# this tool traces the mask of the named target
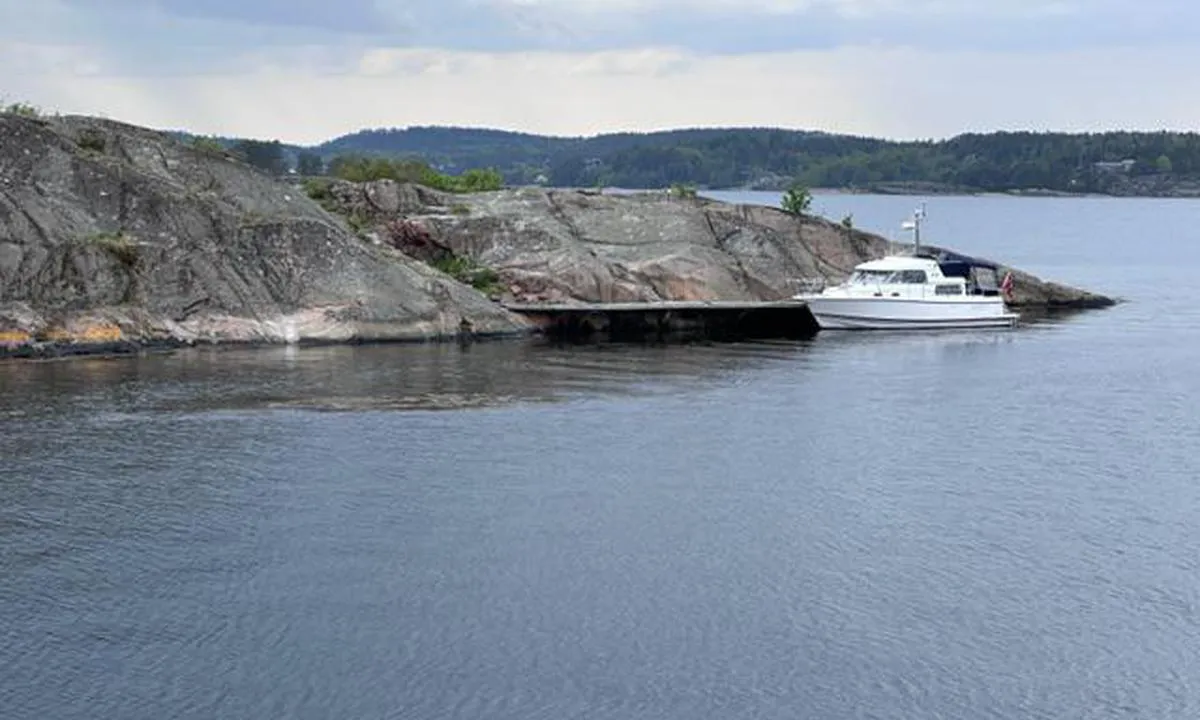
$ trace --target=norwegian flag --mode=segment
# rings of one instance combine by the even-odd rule
[[[1013,281],[1011,272],[1006,272],[1006,273],[1001,283],[1000,288],[1006,298],[1011,300],[1012,298]]]

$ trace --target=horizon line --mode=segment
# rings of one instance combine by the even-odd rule
[[[399,133],[424,130],[444,130],[491,133],[561,141],[581,141],[624,136],[648,136],[695,132],[731,133],[736,132],[771,131],[794,134],[877,141],[894,144],[936,144],[964,137],[1006,135],[1074,136],[1078,137],[1116,134],[1147,135],[1170,134],[1188,136],[1200,136],[1200,130],[1160,128],[1152,129],[1138,129],[1117,127],[1085,130],[1013,128],[998,128],[986,130],[970,129],[947,135],[902,137],[771,125],[690,125],[636,130],[632,129],[610,130],[588,134],[569,134],[547,133],[485,125],[441,124],[413,124],[365,126],[337,134],[315,143],[291,141],[283,138],[196,132],[192,130],[156,128],[164,132],[175,132],[195,136],[218,137],[265,142],[277,141],[282,144],[300,148],[313,149],[343,139],[370,133],[394,132]]]
[[[876,141],[895,144],[935,144],[969,136],[1026,135],[1092,136],[1117,134],[1150,135],[1172,134],[1187,136],[1200,136],[1200,129],[1172,129],[1164,127],[1153,129],[1136,129],[1125,127],[1086,130],[1016,128],[967,129],[948,135],[903,137],[762,124],[726,125],[686,125],[648,129],[618,129],[586,134],[546,133],[487,125],[452,124],[366,125],[334,135],[315,143],[309,143],[286,140],[279,136],[271,137],[204,132],[188,129],[145,125],[100,113],[50,111],[33,105],[43,114],[94,118],[169,133],[175,133],[198,137],[209,137],[266,142],[277,141],[281,144],[306,149],[314,149],[338,140],[368,133],[391,132],[409,132],[415,130],[445,130],[493,133],[563,141],[584,141],[608,137],[665,135],[673,133],[770,131]]]

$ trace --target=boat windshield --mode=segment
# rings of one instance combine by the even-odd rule
[[[882,270],[856,270],[846,282],[853,285],[898,284],[923,284],[927,282],[927,276],[924,270],[904,270],[900,271]]]

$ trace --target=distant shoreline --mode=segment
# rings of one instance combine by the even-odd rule
[[[595,188],[601,185],[653,190],[677,183],[711,191],[749,190],[782,192],[794,179],[824,192],[938,196],[1099,197],[1200,198],[1200,134],[1192,132],[1138,132],[1110,131],[1101,133],[1015,132],[968,133],[938,140],[906,141],[776,128],[698,128],[564,138],[477,128],[427,127],[365,129],[308,147],[229,137],[198,138],[185,133],[178,138],[241,152],[251,164],[272,172],[281,167],[318,175],[340,158],[382,158],[419,160],[441,173],[457,175],[472,169],[493,169],[511,186]]]
[[[926,188],[900,188],[896,187],[878,188],[812,187],[811,192],[829,195],[884,195],[907,196],[968,197],[1062,198],[1071,199],[1122,198],[1136,199],[1180,199],[1193,200],[1200,199],[1200,191],[1193,193],[1186,192],[1170,193],[1102,193],[1098,192],[1082,193],[1042,189],[1017,189],[1004,191]],[[744,192],[783,193],[786,189],[755,187],[733,187],[731,188],[706,188],[704,192]]]
[[[824,195],[863,195],[921,197],[1000,197],[1023,198],[1090,199],[1169,199],[1192,200],[1200,199],[1200,192],[1193,194],[1170,194],[1164,193],[1150,194],[1078,193],[1040,189],[1023,189],[1004,191],[992,191],[956,189],[886,188],[812,187],[811,192]],[[698,188],[699,193],[784,193],[786,188],[732,187]],[[670,188],[629,188],[607,187],[602,192],[629,193],[646,193],[669,192]],[[545,189],[555,189],[549,186],[539,186]]]

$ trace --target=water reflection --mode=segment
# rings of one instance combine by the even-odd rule
[[[562,344],[528,340],[454,344],[384,345],[239,349],[191,349],[172,354],[116,359],[79,359],[68,362],[14,363],[0,367],[0,417],[31,419],[66,412],[92,413],[120,407],[125,412],[150,411],[246,410],[281,408],[349,410],[465,409],[517,402],[553,402],[590,394],[633,394],[671,391],[674,383],[718,382],[724,377],[775,362],[796,362],[811,346],[811,342],[761,342],[738,344]]]
[[[554,402],[599,393],[621,395],[676,392],[682,387],[746,381],[746,372],[784,362],[797,372],[810,365],[824,366],[849,348],[868,348],[891,352],[916,344],[942,350],[1005,343],[1070,322],[1076,313],[1042,313],[1012,330],[841,333],[828,331],[808,340],[731,343],[694,342],[653,344],[579,343],[519,340],[438,344],[255,348],[200,348],[132,358],[78,358],[64,361],[0,363],[0,419],[33,419],[67,413],[168,411],[290,409],[345,410],[418,410],[478,408],[517,402]]]

